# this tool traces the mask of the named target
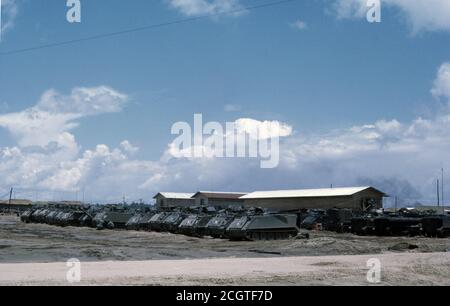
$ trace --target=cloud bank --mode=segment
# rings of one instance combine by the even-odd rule
[[[17,113],[0,115],[0,126],[7,129],[17,141],[17,146],[0,148],[0,172],[9,174],[0,177],[0,185],[74,193],[85,190],[87,200],[106,202],[119,201],[125,194],[128,199],[144,199],[148,201],[154,193],[162,190],[191,191],[206,189],[245,191],[269,189],[316,187],[360,185],[373,185],[382,189],[394,196],[399,196],[401,202],[410,204],[419,201],[430,204],[435,202],[435,181],[442,166],[450,167],[446,161],[450,150],[450,100],[449,63],[444,63],[438,70],[431,93],[444,104],[446,111],[426,118],[419,117],[408,123],[403,123],[395,119],[379,121],[323,134],[313,134],[307,135],[296,132],[291,125],[281,122],[279,131],[266,130],[266,137],[275,134],[281,136],[280,151],[280,167],[273,169],[260,169],[259,159],[185,158],[174,158],[170,143],[159,160],[141,160],[133,157],[139,149],[126,140],[113,149],[101,143],[92,149],[82,151],[71,131],[79,125],[79,119],[88,116],[95,116],[121,111],[128,100],[126,95],[105,86],[93,88],[76,88],[67,96],[52,90],[45,92],[35,106]],[[259,129],[264,131],[271,121],[261,121],[249,118],[240,118],[234,122],[244,130]]]

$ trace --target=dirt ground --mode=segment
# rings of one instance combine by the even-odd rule
[[[178,260],[129,261],[115,262],[110,261],[81,263],[81,282],[74,285],[170,285],[174,286],[187,285],[254,285],[258,286],[273,285],[344,285],[360,286],[373,285],[367,281],[367,263],[374,255],[343,255],[339,256],[290,257],[274,258],[226,258],[212,259]],[[379,285],[391,286],[396,285],[450,285],[450,254],[424,253],[403,253],[401,254],[386,254],[374,256],[381,262],[381,277]],[[48,263],[46,264],[0,264],[0,285],[70,285],[66,279],[68,269],[64,263]]]
[[[231,242],[226,240],[202,239],[163,233],[124,231],[99,231],[87,228],[64,228],[34,224],[23,224],[16,217],[0,216],[0,283],[13,284],[46,283],[46,277],[33,280],[28,264],[33,263],[38,275],[47,275],[41,271],[49,271],[48,284],[60,284],[58,269],[66,269],[65,262],[71,258],[76,258],[96,272],[87,280],[88,284],[226,284],[247,285],[270,284],[282,285],[297,284],[358,284],[365,285],[366,261],[370,257],[383,258],[386,269],[384,284],[394,285],[450,284],[450,253],[446,252],[450,247],[450,239],[434,239],[419,237],[360,237],[349,234],[340,234],[325,232],[311,232],[309,240],[295,239],[283,241]],[[105,267],[107,264],[117,266],[117,278],[107,274],[102,277],[102,271],[115,271]],[[190,269],[198,265],[200,271],[208,270],[208,274],[192,273]],[[272,262],[279,270],[272,270],[266,262]],[[155,269],[163,266],[179,268]],[[136,275],[131,271],[139,271]]]

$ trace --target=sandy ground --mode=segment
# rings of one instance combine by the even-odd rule
[[[0,284],[65,284],[66,261],[72,257],[81,260],[84,284],[138,284],[142,285],[165,284],[173,285],[218,284],[253,285],[269,284],[280,285],[317,285],[321,284],[344,285],[366,285],[367,258],[379,258],[383,265],[383,285],[394,285],[449,284],[450,266],[449,252],[450,239],[432,239],[420,237],[360,237],[349,234],[340,234],[324,232],[310,232],[311,238],[307,240],[295,239],[282,241],[236,242],[224,240],[194,238],[171,234],[128,231],[99,231],[87,228],[64,228],[34,224],[24,224],[14,217],[0,216]]]
[[[160,260],[136,262],[95,262],[81,263],[81,281],[79,285],[261,285],[370,285],[367,280],[367,261],[372,258],[378,258],[381,263],[381,285],[450,285],[450,254],[438,254],[434,253],[422,254],[388,254],[372,256],[362,255],[336,256],[265,258],[237,258],[215,259],[185,260]],[[64,263],[48,263],[46,264],[0,264],[0,285],[69,285],[66,279],[68,269]]]

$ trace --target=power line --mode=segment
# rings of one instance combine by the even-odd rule
[[[128,29],[120,31],[101,34],[96,35],[88,37],[52,43],[31,47],[2,52],[0,52],[0,56],[10,55],[15,54],[28,52],[43,49],[73,44],[81,42],[91,41],[99,39],[123,35],[131,33],[154,29],[179,24],[191,22],[218,16],[236,14],[259,9],[281,5],[292,2],[296,1],[298,0],[281,0],[279,1],[271,2],[258,5],[245,7],[238,9],[226,11],[205,15],[183,19],[176,20],[162,23],[138,27]]]

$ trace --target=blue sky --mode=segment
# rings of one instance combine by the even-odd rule
[[[99,143],[115,149],[124,139],[140,149],[132,158],[141,161],[158,161],[173,138],[169,129],[175,121],[192,121],[193,113],[202,113],[206,119],[222,122],[245,118],[285,122],[293,127],[295,135],[320,135],[357,126],[362,126],[383,120],[394,120],[407,125],[421,116],[434,116],[436,110],[446,106],[446,98],[431,96],[431,92],[439,67],[450,59],[450,26],[443,21],[432,25],[417,10],[405,8],[401,1],[389,0],[383,8],[382,23],[370,24],[355,12],[341,17],[335,8],[348,0],[325,1],[310,0],[293,2],[252,11],[238,16],[221,16],[108,38],[17,54],[0,56],[0,114],[17,113],[36,105],[41,95],[50,88],[67,95],[75,87],[107,86],[127,95],[129,101],[120,111],[77,119],[78,127],[70,130],[80,148],[80,156],[84,150],[93,150]],[[169,0],[136,0],[128,1],[110,0],[82,1],[82,24],[69,24],[65,18],[65,1],[39,0],[16,0],[17,14],[13,21],[14,25],[3,33],[0,52],[86,37],[145,25],[156,24],[188,17],[186,13],[172,6]],[[266,181],[247,185],[244,189],[295,187],[320,187],[320,179],[305,180],[290,174],[290,180]],[[0,148],[17,147],[18,137],[6,127],[0,130]],[[168,180],[163,187],[184,191],[194,187],[210,189],[199,181],[193,186],[170,185]],[[231,183],[231,178],[214,184],[215,189],[230,189],[240,185]],[[450,14],[448,5],[441,1],[430,1],[437,11]],[[232,1],[236,5],[249,6],[272,1]],[[122,190],[128,194],[151,194],[159,185],[142,191]],[[358,182],[360,173],[353,178],[340,181],[344,186]],[[298,30],[291,24],[301,20],[307,27]],[[43,188],[38,181],[34,181],[23,188]],[[225,111],[226,105],[236,105],[236,111]],[[69,192],[80,189],[80,183],[68,188]],[[432,199],[421,190],[421,198]]]

